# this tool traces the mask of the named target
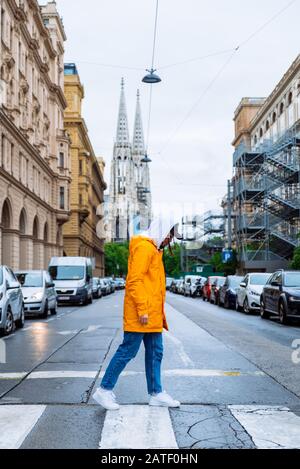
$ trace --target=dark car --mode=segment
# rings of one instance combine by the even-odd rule
[[[236,305],[236,290],[239,286],[243,279],[243,277],[241,276],[228,276],[225,281],[224,285],[220,288],[219,295],[219,300],[218,302],[219,306],[223,306],[227,309],[234,309]]]
[[[260,301],[260,314],[263,319],[267,319],[273,314],[278,315],[281,324],[288,324],[292,317],[300,319],[300,271],[287,271],[281,270],[275,272],[270,278],[264,287],[263,290]]]
[[[224,285],[226,278],[224,277],[220,277],[216,278],[212,285],[210,298],[210,302],[216,305],[219,303],[219,294],[220,288]]]

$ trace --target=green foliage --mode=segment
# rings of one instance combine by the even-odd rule
[[[125,276],[127,273],[127,268],[129,252],[129,246],[127,242],[125,243],[107,243],[104,245],[105,263],[105,274],[108,276]]]
[[[299,270],[300,270],[300,247],[297,247],[294,251],[293,260],[292,258],[291,265],[290,263],[292,269]]]
[[[213,266],[217,272],[224,272],[224,276],[230,275],[234,275],[236,272],[237,266],[238,266],[236,253],[234,250],[233,254],[233,258],[230,262],[224,263],[222,261],[222,253],[220,252],[215,253],[212,257],[210,261],[210,262]]]
[[[166,275],[171,277],[175,277],[180,276],[181,272],[180,250],[180,248],[179,244],[175,244],[172,246],[172,250],[174,255],[172,256],[167,248],[164,251],[163,258],[165,267]]]

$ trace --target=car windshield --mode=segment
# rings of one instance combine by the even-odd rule
[[[43,278],[41,273],[40,272],[36,273],[32,273],[28,272],[29,273],[16,273],[16,276],[18,280],[22,287],[42,287],[43,285]]]
[[[233,277],[229,279],[229,283],[230,287],[233,287],[234,288],[239,286],[243,279],[242,277]]]
[[[300,287],[300,272],[294,272],[292,273],[287,273],[285,276],[285,286],[288,287]]]
[[[98,279],[97,278],[93,278],[93,284],[96,284],[94,285],[98,284]]]
[[[223,286],[225,282],[226,278],[225,277],[223,278],[217,279],[217,283],[216,281],[217,286]]]
[[[84,270],[85,272],[84,266],[51,266],[49,270],[53,280],[79,280],[84,278]]]
[[[260,275],[256,275],[250,276],[250,279],[249,284],[254,285],[265,285],[267,282],[270,276],[270,274],[264,274]]]

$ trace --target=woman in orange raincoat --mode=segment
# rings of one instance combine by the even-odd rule
[[[166,290],[165,279],[165,272],[162,258],[164,247],[169,246],[174,236],[175,226],[162,218],[158,218],[152,222],[148,231],[141,235],[133,237],[130,241],[128,267],[124,304],[124,340],[117,350],[110,363],[99,387],[92,397],[107,410],[118,410],[119,408],[113,389],[120,375],[130,360],[136,356],[142,342],[144,342],[145,350],[145,367],[148,392],[150,396],[149,405],[171,407],[179,407],[180,403],[163,391],[161,383],[161,364],[163,356],[163,346],[162,333],[164,328],[168,330],[164,308]]]

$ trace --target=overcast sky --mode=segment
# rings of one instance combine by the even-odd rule
[[[299,28],[300,0],[296,0],[293,4],[240,49],[224,67],[233,52],[228,52],[208,58],[160,70],[161,83],[153,86],[153,98],[152,121],[150,129],[149,152],[152,159],[151,170],[153,201],[195,201],[204,203],[204,210],[218,207],[226,189],[226,182],[232,173],[233,112],[243,96],[267,96],[272,90],[300,51]],[[143,70],[151,65],[151,60],[155,6],[156,0],[57,0],[58,9],[63,19],[67,36],[65,62],[76,62],[85,91],[83,111],[96,154],[104,157],[106,164],[105,178],[109,182],[110,164],[116,129],[121,77],[124,76],[128,115],[131,137],[133,132],[136,91],[140,87],[144,129],[146,134],[149,97],[149,85],[142,84]],[[158,68],[198,57],[232,49],[243,42],[290,2],[287,0],[253,0],[247,2],[239,0],[160,0],[159,9],[157,46],[155,63]],[[100,64],[109,64],[120,66],[115,68],[105,67]],[[189,118],[180,125],[192,108]],[[141,70],[129,70],[125,67],[133,67]]]

